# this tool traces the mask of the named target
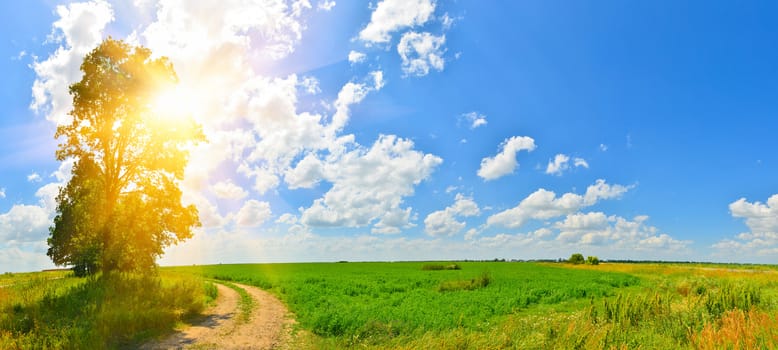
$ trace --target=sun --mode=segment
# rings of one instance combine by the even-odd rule
[[[182,122],[192,117],[194,110],[194,106],[197,102],[193,93],[181,85],[175,85],[160,91],[151,98],[150,108],[155,117],[162,121],[173,123]]]

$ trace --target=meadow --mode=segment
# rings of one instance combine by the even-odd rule
[[[146,339],[169,332],[186,319],[199,314],[216,296],[216,289],[212,284],[194,276],[168,273],[146,276],[119,274],[108,277],[98,276],[87,278],[77,278],[69,271],[0,274],[0,349],[82,349],[117,348],[132,346]]]
[[[112,348],[133,347],[148,339],[163,336],[202,311],[217,295],[213,283],[223,283],[241,293],[241,288],[231,282],[258,286],[278,296],[294,314],[298,322],[290,348],[301,349],[593,349],[778,349],[778,270],[773,266],[604,263],[596,266],[556,263],[462,262],[380,262],[371,263],[316,263],[217,265],[160,268],[156,276],[119,275],[107,277],[75,278],[68,272],[54,272],[0,275],[0,349],[50,348]],[[240,314],[248,314],[253,305],[243,291]]]
[[[485,262],[456,262],[456,268],[448,268],[452,263],[405,262],[401,263],[343,263],[218,265],[170,268],[166,270],[258,286],[274,293],[287,304],[299,322],[298,346],[312,348],[377,348],[498,349],[509,348],[532,349],[646,348],[654,349],[705,348],[775,348],[778,344],[778,274],[773,267],[744,268],[718,265],[620,264],[583,265]]]

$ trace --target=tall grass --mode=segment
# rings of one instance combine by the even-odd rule
[[[60,348],[76,349],[113,348],[125,346],[170,331],[179,321],[202,311],[207,301],[206,290],[202,280],[190,277],[179,277],[167,274],[162,277],[119,274],[108,277],[94,277],[86,279],[66,278],[57,280],[33,279],[19,282],[2,289],[3,297],[0,302],[0,349]]]

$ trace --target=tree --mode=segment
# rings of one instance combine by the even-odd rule
[[[599,265],[599,258],[596,256],[588,256],[586,262],[587,264],[594,265]]]
[[[74,265],[77,273],[147,270],[153,267],[164,248],[191,237],[191,229],[200,225],[197,210],[193,205],[182,206],[179,186],[188,158],[191,145],[205,140],[202,129],[190,116],[170,116],[155,108],[154,99],[177,85],[178,79],[171,63],[165,57],[153,58],[150,49],[130,45],[109,37],[86,56],[80,68],[83,73],[81,81],[71,85],[69,91],[73,98],[73,110],[69,113],[71,120],[57,128],[55,138],[62,140],[55,155],[58,161],[73,159],[72,179],[61,189],[57,199],[57,213],[50,231],[48,254],[56,265]]]
[[[576,264],[582,264],[586,261],[585,260],[582,254],[578,253],[575,253],[571,255],[571,256],[568,260],[569,263]]]

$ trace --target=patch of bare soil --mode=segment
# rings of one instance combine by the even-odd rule
[[[275,297],[269,293],[255,287],[239,284],[235,284],[244,289],[254,300],[254,307],[248,321],[242,322],[237,319],[239,313],[238,304],[240,297],[237,292],[221,284],[217,284],[219,295],[214,306],[205,311],[205,317],[189,327],[178,331],[162,341],[145,344],[141,349],[287,349],[286,345],[290,343],[292,325],[294,321],[286,307]]]

